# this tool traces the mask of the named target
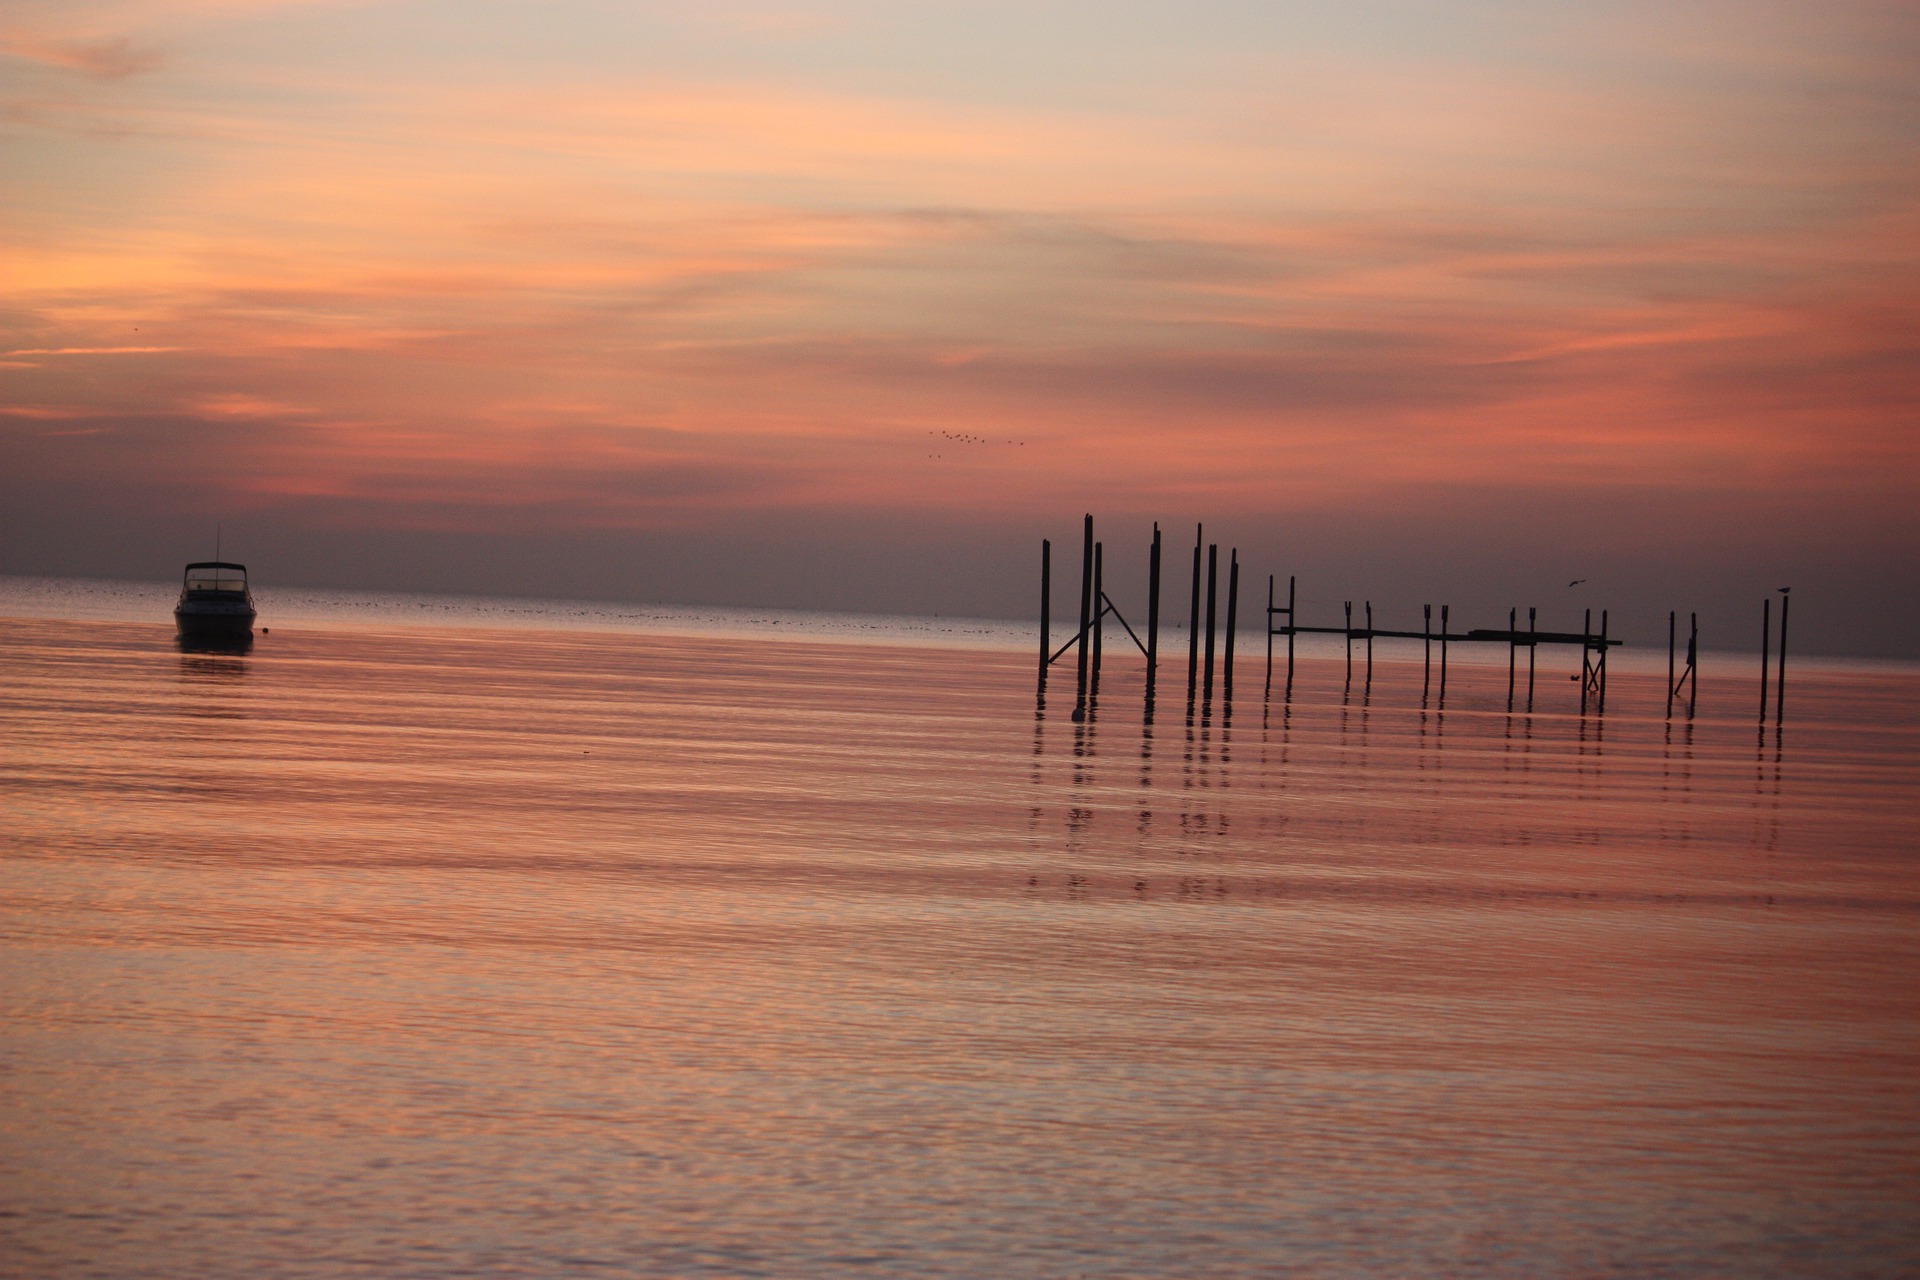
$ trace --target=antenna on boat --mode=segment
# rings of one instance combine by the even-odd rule
[[[221,526],[218,521],[216,524],[216,561],[220,560],[221,530]]]

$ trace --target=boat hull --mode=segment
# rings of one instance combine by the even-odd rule
[[[181,604],[175,611],[177,634],[181,643],[224,647],[243,646],[251,643],[256,612],[248,605],[202,604]]]

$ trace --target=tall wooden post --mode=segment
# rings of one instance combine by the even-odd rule
[[[1689,685],[1688,718],[1693,718],[1698,684],[1697,659],[1697,613],[1691,613],[1690,618],[1690,636],[1687,654],[1687,664]]]
[[[1159,624],[1162,552],[1160,526],[1155,522],[1150,552],[1149,581],[1147,664],[1145,684],[1145,700],[1150,709],[1155,695],[1157,676],[1157,643]]]
[[[1581,655],[1582,667],[1580,678],[1581,686],[1581,714],[1585,714],[1588,708],[1589,693],[1591,685],[1591,612],[1590,608],[1584,612]]]
[[[1193,554],[1192,569],[1192,590],[1189,629],[1189,657],[1187,695],[1190,704],[1194,699],[1197,685],[1200,635],[1200,613],[1203,536],[1203,525],[1196,523],[1196,542]]]
[[[1050,640],[1050,540],[1043,539],[1042,556],[1039,662],[1038,673],[1038,694],[1044,695],[1051,651]]]
[[[1094,545],[1093,595],[1094,601],[1094,612],[1092,622],[1092,651],[1089,696],[1090,704],[1098,699],[1103,652],[1104,617],[1108,607],[1103,587],[1103,544],[1097,541]]]
[[[1267,597],[1266,618],[1266,633],[1265,646],[1266,654],[1263,696],[1270,696],[1273,652],[1272,638],[1273,634],[1272,621],[1275,611],[1275,576],[1270,573]]]
[[[1083,558],[1077,643],[1077,680],[1076,703],[1072,718],[1077,722],[1085,719],[1088,692],[1090,615],[1094,560],[1093,521],[1090,513],[1084,516],[1083,541]]]
[[[1224,654],[1224,682],[1223,705],[1230,709],[1233,695],[1233,666],[1237,625],[1237,598],[1239,577],[1236,548],[1231,550],[1227,600]]]
[[[1207,551],[1206,604],[1205,617],[1205,647],[1202,703],[1204,707],[1211,708],[1215,664],[1216,642],[1216,628],[1217,544],[1209,544]]]
[[[1677,612],[1669,611],[1669,654],[1666,707],[1666,718],[1671,719],[1674,694],[1676,648],[1677,638]]]
[[[1431,683],[1432,649],[1432,608],[1431,604],[1424,604],[1423,610],[1424,661],[1423,674],[1423,704],[1428,694]]]
[[[1287,656],[1287,675],[1285,693],[1286,700],[1290,701],[1291,688],[1294,674],[1295,639],[1297,615],[1295,611],[1296,595],[1296,577],[1290,574],[1289,585]]]
[[[1527,702],[1529,713],[1532,709],[1534,698],[1536,665],[1538,648],[1536,633],[1537,607],[1529,606],[1529,678]]]
[[[1779,727],[1783,720],[1785,672],[1787,651],[1788,612],[1790,597],[1783,593],[1779,638],[1776,683],[1776,703],[1775,707],[1776,727]]]
[[[1439,693],[1441,705],[1444,706],[1448,669],[1449,613],[1451,608],[1444,603],[1441,607],[1441,673]]]
[[[1507,712],[1512,712],[1516,680],[1517,654],[1517,608],[1510,607],[1509,630],[1509,684],[1507,694]]]
[[[1600,633],[1596,675],[1597,691],[1597,712],[1604,714],[1607,689],[1609,637],[1609,610],[1603,609]]]
[[[1343,602],[1345,643],[1345,686],[1350,690],[1351,680],[1352,654],[1352,609],[1350,600]]]
[[[1365,604],[1365,613],[1367,633],[1366,638],[1366,663],[1365,686],[1370,690],[1373,655],[1373,618],[1370,599]]]
[[[1761,655],[1760,706],[1760,720],[1763,725],[1766,718],[1769,688],[1769,665],[1771,642],[1771,624],[1770,597],[1763,599],[1763,639]]]

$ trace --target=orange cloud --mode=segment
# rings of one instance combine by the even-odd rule
[[[156,69],[165,61],[157,51],[140,47],[123,35],[90,41],[43,42],[27,38],[0,38],[0,53],[57,68],[74,71],[98,80],[120,80]]]

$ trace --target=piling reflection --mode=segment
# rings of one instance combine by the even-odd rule
[[[1201,862],[1246,865],[1283,857],[1295,836],[1316,829],[1335,842],[1358,836],[1416,849],[1449,849],[1469,839],[1450,814],[1465,805],[1478,816],[1483,838],[1502,848],[1594,850],[1618,839],[1639,840],[1644,850],[1725,846],[1727,829],[1708,836],[1702,824],[1726,808],[1727,744],[1722,721],[1660,715],[1669,682],[1653,674],[1614,672],[1614,703],[1627,691],[1628,709],[1602,712],[1595,691],[1578,696],[1586,671],[1548,682],[1567,696],[1529,710],[1516,646],[1512,662],[1453,667],[1444,700],[1439,670],[1421,698],[1402,706],[1398,691],[1421,692],[1424,663],[1377,662],[1377,691],[1361,670],[1348,685],[1340,658],[1296,663],[1304,681],[1288,695],[1281,681],[1255,711],[1221,697],[1209,706],[1200,660],[1189,713],[1169,731],[1142,714],[1113,721],[1114,709],[1074,726],[1069,750],[1035,728],[1027,780],[1039,792],[1065,787],[1071,802],[1048,811],[1079,857],[1111,857],[1111,884],[1157,893],[1169,868]],[[1746,743],[1748,809],[1755,822],[1738,844],[1753,851],[1779,848],[1793,790],[1783,735],[1772,725]],[[1083,887],[1097,897],[1104,879],[1096,873]]]

